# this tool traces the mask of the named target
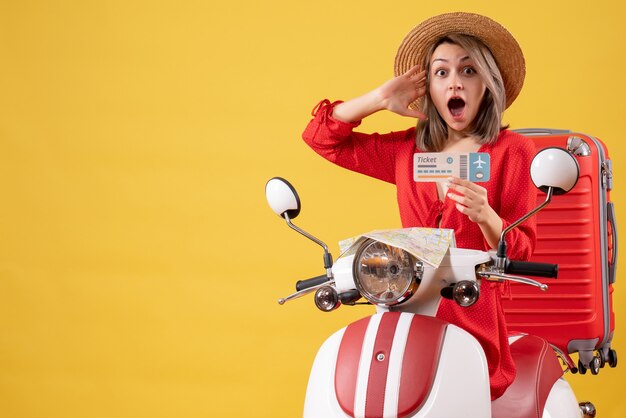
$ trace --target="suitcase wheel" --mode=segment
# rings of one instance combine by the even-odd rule
[[[592,375],[598,375],[600,368],[604,367],[606,363],[612,368],[617,367],[617,355],[616,350],[610,349],[607,351],[602,350],[597,352],[591,359],[588,364],[583,363],[579,358],[578,362],[577,367],[571,369],[572,373],[579,373],[582,375],[586,374],[588,369]]]
[[[597,375],[601,367],[601,356],[597,353],[586,366],[579,358],[578,363],[578,372],[582,375],[586,374],[588,369],[592,375]]]
[[[598,353],[598,355],[600,359],[600,368],[604,368],[608,360],[607,359],[608,353],[606,356],[604,352],[605,351],[599,350]]]
[[[617,366],[617,357],[616,350],[612,349],[610,349],[608,353],[608,363],[611,368],[613,368]]]
[[[616,367],[617,365],[617,354],[615,350],[609,347],[599,350],[600,357],[601,361],[601,363],[600,367],[602,368],[607,364],[612,368]]]
[[[592,358],[592,359],[589,364],[589,369],[592,375],[596,375],[598,374],[601,367],[601,357],[599,353]]]

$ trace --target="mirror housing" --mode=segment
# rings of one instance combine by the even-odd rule
[[[281,217],[285,217],[285,213],[291,219],[297,217],[300,212],[301,205],[299,197],[294,187],[286,180],[280,177],[273,177],[266,184],[265,192],[267,201],[272,210]]]
[[[545,193],[552,187],[554,196],[566,193],[573,189],[578,180],[579,174],[579,166],[574,156],[564,149],[556,147],[552,147],[544,149],[535,155],[531,163],[530,173],[532,181],[536,187]]]

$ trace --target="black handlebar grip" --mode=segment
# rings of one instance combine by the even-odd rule
[[[541,277],[548,278],[556,278],[558,274],[558,264],[517,261],[508,261],[505,269],[505,273],[510,274]]]
[[[329,279],[326,275],[323,275],[315,277],[308,279],[300,280],[296,282],[296,290],[299,291],[313,287],[324,283],[329,281]]]

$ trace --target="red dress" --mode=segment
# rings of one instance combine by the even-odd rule
[[[340,102],[331,103],[325,99],[314,109],[313,118],[304,131],[303,138],[310,147],[323,157],[340,166],[396,185],[398,206],[403,227],[437,227],[454,229],[457,247],[485,250],[490,249],[479,227],[456,209],[455,202],[449,199],[439,200],[435,183],[416,183],[413,179],[413,155],[422,151],[416,147],[416,128],[384,134],[366,134],[352,131],[359,123],[346,123],[332,118],[333,107]],[[531,210],[536,205],[536,191],[530,178],[530,164],[536,152],[534,145],[529,139],[508,130],[502,130],[494,144],[481,146],[480,152],[490,153],[491,176],[489,181],[481,184],[487,191],[489,204],[502,218],[504,228]],[[468,308],[459,307],[454,301],[442,300],[437,316],[472,333],[484,348],[489,368],[492,399],[500,397],[515,378],[515,366],[511,358],[504,315],[500,301],[502,284],[483,282],[479,302]],[[507,234],[508,255],[511,259],[527,260],[533,252],[536,235],[536,220],[531,218]]]

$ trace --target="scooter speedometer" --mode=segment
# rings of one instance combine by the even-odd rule
[[[414,293],[419,285],[423,271],[423,265],[410,253],[402,249],[388,245],[372,239],[367,239],[361,245],[354,258],[353,273],[357,290],[371,303],[382,306],[393,306],[408,300]]]

